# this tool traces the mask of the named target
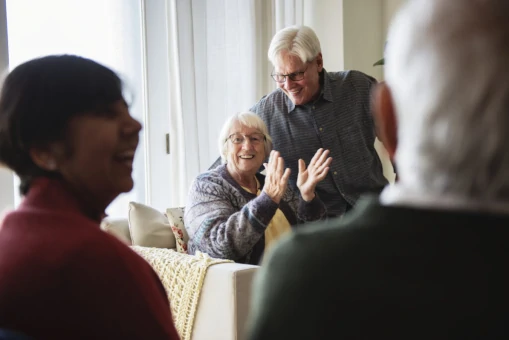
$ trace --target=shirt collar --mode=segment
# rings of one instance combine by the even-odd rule
[[[333,102],[333,99],[331,87],[331,80],[329,75],[325,69],[324,67],[320,75],[320,93],[317,100],[316,101],[320,100],[322,98],[330,102]],[[287,103],[287,107],[289,108],[289,112],[292,112],[295,108],[296,106],[286,94],[280,89],[279,90],[281,91],[285,94]],[[313,103],[309,103],[307,104],[311,104]]]
[[[331,86],[331,79],[329,75],[325,69],[323,69],[323,85],[321,88],[321,96],[326,100],[330,102],[333,102],[333,98]],[[321,77],[322,79],[322,74]]]

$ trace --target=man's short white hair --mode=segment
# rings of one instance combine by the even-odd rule
[[[395,160],[402,183],[420,192],[439,195],[444,194],[479,200],[509,201],[509,19],[509,0],[413,0],[407,2],[398,14],[390,27],[385,58],[385,78],[393,96],[398,124],[398,145]]]
[[[239,112],[229,117],[225,122],[223,126],[219,135],[218,144],[222,162],[224,165],[227,161],[227,156],[228,147],[227,140],[229,136],[232,127],[237,124],[247,127],[256,129],[265,135],[264,145],[264,149],[266,157],[268,157],[272,149],[272,139],[269,134],[268,129],[266,125],[262,119],[256,114],[252,112]]]
[[[321,51],[320,42],[314,31],[310,27],[304,26],[291,26],[281,30],[274,35],[270,44],[268,52],[268,57],[272,64],[275,65],[280,57],[282,52],[287,52],[300,58],[300,60],[304,63],[312,61]]]

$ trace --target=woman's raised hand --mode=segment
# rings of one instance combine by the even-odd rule
[[[303,199],[308,202],[314,199],[315,195],[315,188],[317,184],[325,178],[329,170],[329,167],[332,161],[332,157],[328,157],[330,151],[319,148],[311,160],[307,168],[303,159],[299,159],[299,171],[297,181],[297,186],[299,189]]]
[[[266,176],[264,185],[263,190],[274,202],[278,204],[286,191],[291,170],[288,168],[284,169],[284,159],[280,155],[279,151],[272,150],[270,154],[268,163],[263,163],[266,170]]]

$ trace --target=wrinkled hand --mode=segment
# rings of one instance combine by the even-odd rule
[[[279,204],[280,201],[287,189],[289,177],[291,172],[289,168],[285,169],[284,166],[284,161],[279,152],[273,150],[270,154],[268,163],[263,163],[266,170],[266,176],[264,185],[263,190],[275,203]]]
[[[332,161],[332,157],[328,157],[330,151],[319,148],[311,160],[306,170],[305,160],[299,159],[299,171],[297,181],[297,186],[299,189],[302,197],[305,201],[309,202],[315,198],[315,188],[317,184],[325,178],[329,170],[329,167]]]

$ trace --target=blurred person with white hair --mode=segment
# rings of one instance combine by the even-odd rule
[[[405,3],[390,27],[385,58],[386,82],[378,86],[375,95],[375,109],[380,135],[391,157],[398,165],[398,183],[385,188],[380,197],[362,199],[346,219],[328,221],[315,228],[296,232],[276,246],[256,278],[248,340],[291,339],[451,339],[509,337],[509,315],[503,311],[509,306],[508,279],[504,269],[509,261],[509,99],[509,80],[505,76],[509,70],[509,2],[498,0],[413,0]]]

